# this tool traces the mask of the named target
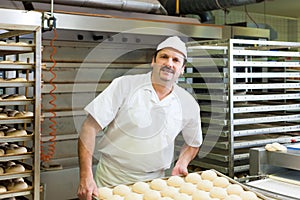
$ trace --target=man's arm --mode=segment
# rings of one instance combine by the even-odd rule
[[[199,150],[199,147],[192,147],[185,144],[182,148],[178,159],[175,165],[175,166],[172,171],[172,175],[184,175],[184,176],[188,174],[188,172],[187,168],[189,164],[196,156]]]
[[[91,115],[88,115],[88,116],[84,122],[81,129],[78,141],[78,153],[79,157],[80,175],[80,181],[78,191],[78,195],[79,199],[90,200],[92,199],[92,194],[98,196],[98,192],[96,184],[93,177],[92,164],[94,148],[95,148],[96,134],[102,130],[102,129],[96,121]]]

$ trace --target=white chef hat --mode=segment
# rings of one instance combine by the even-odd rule
[[[174,36],[170,37],[165,40],[158,45],[156,50],[158,51],[164,48],[172,48],[177,50],[182,53],[185,57],[186,59],[187,55],[187,51],[185,43],[177,36]]]

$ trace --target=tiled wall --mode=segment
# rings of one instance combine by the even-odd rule
[[[271,40],[284,41],[300,41],[300,19],[283,17],[268,15],[253,13],[249,13],[249,17],[245,12],[231,10],[225,14],[224,10],[213,11],[215,18],[215,23],[219,25],[229,24],[242,22],[246,22],[252,27],[257,27],[255,26],[263,27],[265,23],[266,25],[272,29],[271,34]]]

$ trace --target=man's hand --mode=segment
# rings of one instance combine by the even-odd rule
[[[177,175],[181,175],[186,176],[188,174],[188,170],[186,166],[177,165],[173,168],[172,172],[172,176]]]
[[[78,198],[81,200],[92,200],[92,195],[99,197],[98,196],[98,189],[94,180],[92,179],[94,178],[89,178],[91,179],[87,179],[80,181],[80,182],[77,193]]]

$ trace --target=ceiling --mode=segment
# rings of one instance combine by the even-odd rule
[[[299,0],[264,0],[266,1],[260,3],[247,5],[247,10],[248,12],[259,13],[263,14],[281,16],[293,18],[300,18],[300,4]],[[233,7],[228,10],[231,10],[245,11],[245,6],[239,6],[237,7]]]

